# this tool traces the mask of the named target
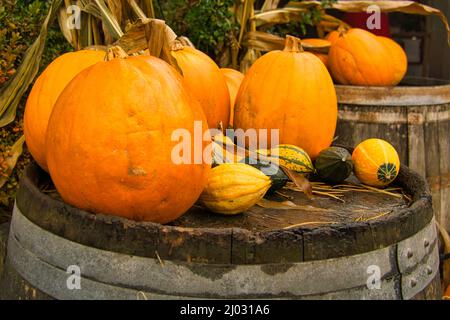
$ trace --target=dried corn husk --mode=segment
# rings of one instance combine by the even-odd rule
[[[22,154],[23,150],[23,146],[25,139],[23,135],[15,142],[15,143],[10,149],[8,157],[3,160],[0,164],[2,167],[0,171],[0,188],[6,183],[14,168],[20,155]]]
[[[57,15],[61,4],[63,0],[53,0],[53,1],[48,14],[42,25],[40,33],[38,37],[25,53],[22,63],[15,74],[6,85],[3,86],[0,91],[0,128],[12,122],[15,118],[17,106],[22,96],[26,91],[34,79],[38,72],[47,34],[48,27]]]

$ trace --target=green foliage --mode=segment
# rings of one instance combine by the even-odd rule
[[[197,46],[205,51],[205,52],[218,54],[226,42],[230,39],[233,32],[237,30],[237,26],[232,21],[232,14],[229,9],[233,5],[234,1],[232,0],[223,0],[219,1],[215,0],[200,0],[197,5],[191,8],[191,9],[186,16],[186,21],[189,26],[189,32],[191,41]]]
[[[174,0],[172,1],[159,1],[160,5],[160,15],[174,30],[178,34],[187,36],[194,44],[199,49],[215,58],[228,43],[234,33],[238,31],[238,27],[234,20],[233,14],[230,10],[234,3],[234,0]]]
[[[282,36],[288,34],[300,37],[302,37],[306,35],[308,31],[308,26],[312,27],[321,21],[322,11],[313,8],[309,11],[301,14],[301,20],[299,21],[291,22],[287,24],[279,25],[274,26],[267,31]],[[332,4],[338,0],[322,0],[322,8],[330,8]]]
[[[39,34],[41,24],[47,13],[49,7],[50,1],[42,1],[36,0],[32,2],[21,0],[2,0],[0,3],[0,48],[2,48],[0,54],[0,86],[4,83],[14,74],[16,69],[20,64],[22,56],[26,50],[33,42]],[[45,66],[51,61],[63,52],[69,51],[70,47],[60,32],[56,22],[49,32],[48,43],[43,59],[43,66]]]

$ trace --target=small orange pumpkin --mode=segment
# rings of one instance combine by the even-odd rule
[[[56,101],[62,91],[69,82],[80,72],[86,68],[104,59],[105,55],[104,51],[84,50],[67,53],[60,56],[51,63],[45,69],[35,82],[27,100],[24,116],[24,133],[28,149],[36,161],[44,170],[48,171],[45,154],[46,150],[46,145],[45,140],[48,121]]]
[[[58,191],[66,202],[79,208],[93,212],[119,216],[131,219],[167,223],[177,218],[189,209],[198,198],[207,182],[210,165],[205,163],[196,164],[191,160],[187,163],[178,164],[171,155],[178,142],[172,141],[173,130],[182,130],[189,133],[188,138],[193,151],[194,121],[200,121],[207,128],[206,118],[200,105],[185,89],[181,76],[170,66],[160,59],[150,56],[128,57],[120,53],[118,57],[106,62],[101,62],[79,73],[63,91],[54,108],[47,130],[47,161],[51,177]]]
[[[291,144],[302,148],[314,159],[320,151],[330,146],[334,136],[337,119],[337,102],[335,89],[331,77],[323,63],[314,54],[303,51],[300,40],[291,36],[287,36],[284,51],[272,51],[259,58],[248,71],[241,85],[236,101],[234,123],[234,128],[249,129],[268,129],[269,138],[268,145],[270,149],[270,129],[279,129],[279,144]]]
[[[220,69],[225,78],[227,83],[230,96],[230,118],[229,122],[230,126],[233,126],[234,111],[234,107],[237,94],[242,81],[244,78],[244,74],[234,69],[226,68],[222,68]]]
[[[329,52],[328,66],[331,73],[336,82],[346,85],[379,86],[393,86],[398,84],[401,80],[406,72],[407,64],[406,56],[400,46],[395,46],[391,42],[376,36],[368,31],[356,28],[352,28],[347,31],[340,32],[339,38],[333,42]]]
[[[362,183],[376,187],[381,187],[390,184],[398,175],[400,168],[400,162],[398,154],[394,147],[384,140],[372,138],[362,142],[353,150],[352,159],[354,166],[354,171],[356,176]]]
[[[218,128],[220,121],[225,129],[228,126],[230,114],[230,96],[226,81],[219,68],[212,59],[202,52],[192,47],[184,46],[180,41],[175,41],[171,53],[182,71],[186,86],[192,95],[198,99],[205,113],[210,128]]]

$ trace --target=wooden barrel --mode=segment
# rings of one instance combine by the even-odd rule
[[[6,254],[6,246],[9,228],[9,224],[7,223],[4,223],[0,224],[0,279],[3,271],[4,262]]]
[[[91,214],[63,203],[53,189],[48,175],[33,164],[26,171],[21,181],[9,233],[8,250],[4,273],[0,282],[0,297],[4,299],[179,299],[192,298],[341,299],[435,299],[441,297],[437,236],[429,190],[425,182],[420,176],[403,166],[396,182],[408,196],[393,197],[385,193],[352,191],[345,194],[345,203],[331,198],[315,197],[310,201],[301,193],[282,189],[299,206],[294,210],[275,210],[256,206],[246,213],[231,217],[217,216],[195,206],[181,218],[168,225],[130,221],[122,218]]]
[[[399,152],[401,163],[405,163],[412,169],[427,178],[433,196],[433,206],[437,220],[440,224],[450,231],[450,87],[450,81],[420,78],[408,78],[399,86],[388,88],[382,87],[336,86],[339,105],[339,116],[336,134],[338,143],[346,145],[356,145],[367,138],[380,138],[389,141]]]

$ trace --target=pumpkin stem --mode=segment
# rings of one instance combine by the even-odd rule
[[[195,48],[194,44],[191,42],[189,38],[184,36],[181,36],[176,39],[182,44],[182,45],[186,47],[190,47]]]
[[[303,52],[304,50],[301,44],[301,40],[298,38],[288,35],[286,37],[284,51],[291,52]]]
[[[116,58],[120,58],[125,59],[129,57],[127,53],[119,46],[112,46],[107,49],[106,60],[107,62]]]
[[[177,39],[173,41],[170,47],[170,50],[173,51],[177,51],[181,50],[185,47],[183,43],[178,39],[180,38],[177,38]]]
[[[340,24],[337,30],[339,34],[340,38],[341,37],[345,34],[347,33],[348,29],[345,25],[341,24]]]

